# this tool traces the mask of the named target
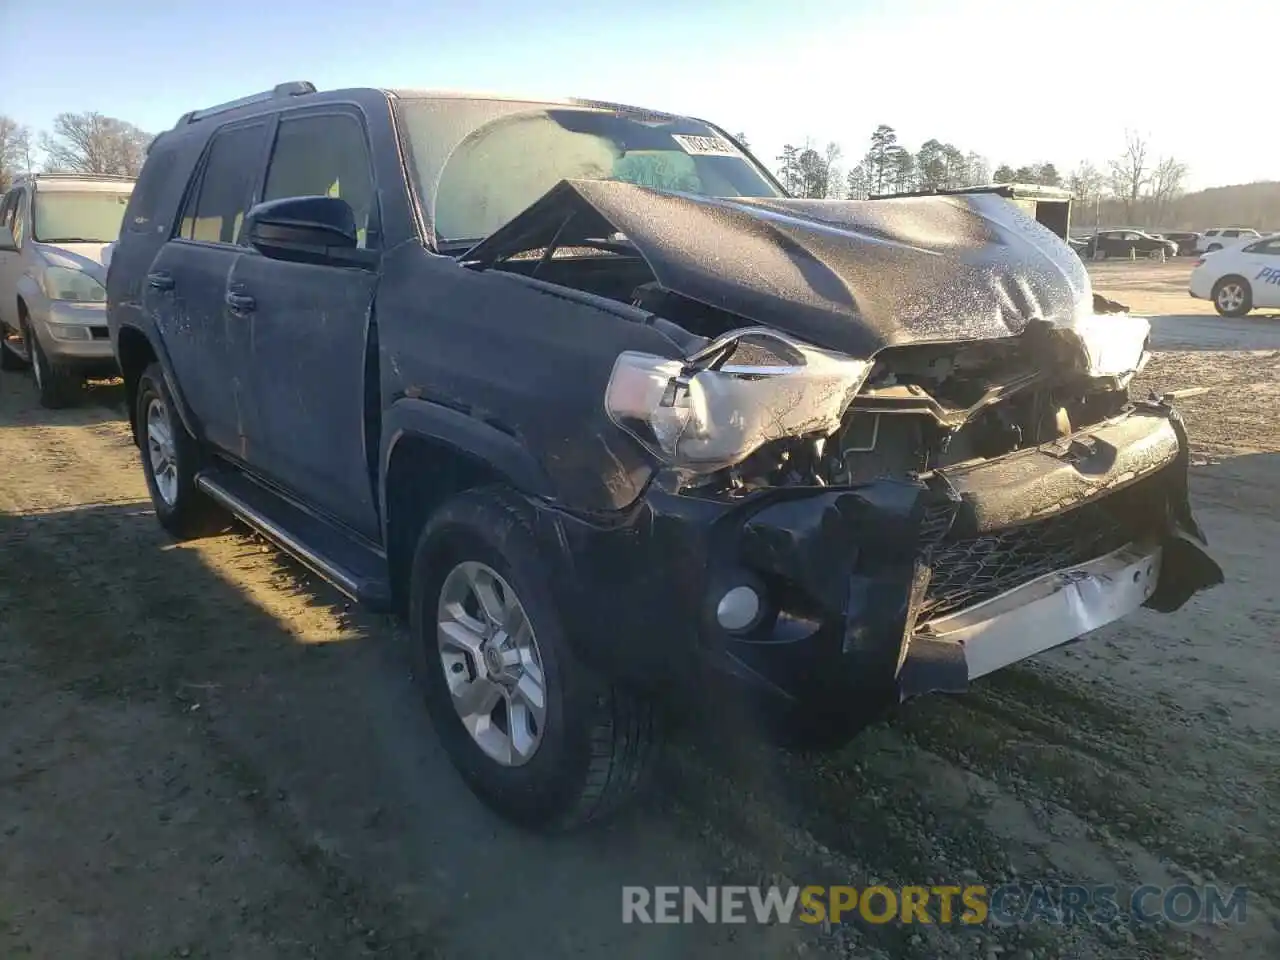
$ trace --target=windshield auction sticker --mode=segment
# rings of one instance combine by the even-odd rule
[[[686,153],[697,156],[713,156],[740,157],[741,153],[726,139],[714,136],[679,135],[673,133],[672,138]]]

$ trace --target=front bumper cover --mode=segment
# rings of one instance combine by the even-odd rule
[[[70,301],[47,301],[42,305],[30,306],[30,317],[33,329],[45,354],[52,362],[64,366],[109,371],[114,370],[116,364],[111,341],[108,336],[105,304]],[[68,331],[76,332],[78,339],[71,339]]]
[[[1168,404],[1136,403],[1126,414],[1051,444],[910,479],[882,480],[844,488],[782,488],[734,502],[650,491],[627,516],[585,520],[543,505],[538,532],[558,565],[554,585],[570,636],[582,657],[607,675],[686,702],[705,701],[707,682],[721,681],[756,700],[826,716],[865,712],[931,690],[961,691],[977,676],[1073,639],[1142,605],[1162,611],[1176,610],[1195,592],[1223,581],[1190,510],[1187,494],[1188,445],[1181,421]],[[741,634],[721,630],[714,616],[716,598],[744,582],[768,598],[767,615]],[[1087,516],[1102,533],[1067,551],[1061,530]],[[1020,557],[1017,564],[986,563],[983,558]],[[965,579],[975,556],[980,560],[970,583]]]

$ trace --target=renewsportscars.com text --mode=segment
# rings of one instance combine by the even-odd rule
[[[865,886],[728,886],[699,888],[670,886],[622,888],[622,919],[624,923],[752,923],[768,924],[850,922],[920,924],[1005,925],[1043,923],[1057,925],[1108,924],[1118,920],[1137,925],[1163,922],[1178,925],[1244,920],[1248,890],[1241,886],[1227,890],[1213,885],[1141,886],[1124,892],[1112,885],[1054,885],[1020,883],[1000,885]]]

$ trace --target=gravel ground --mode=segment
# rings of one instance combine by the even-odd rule
[[[26,376],[0,378],[0,934],[0,957],[119,957],[703,957],[1255,958],[1280,955],[1280,739],[1280,659],[1272,552],[1280,541],[1280,326],[1275,317],[1224,321],[1184,294],[1187,264],[1103,264],[1094,270],[1099,291],[1154,316],[1156,355],[1143,378],[1143,389],[1209,388],[1181,403],[1194,437],[1193,503],[1228,582],[1168,617],[1143,611],[1072,646],[980,682],[969,696],[916,701],[839,753],[814,760],[751,744],[673,743],[652,796],[619,823],[578,836],[547,841],[506,827],[473,802],[436,745],[409,683],[401,636],[390,621],[353,612],[339,597],[241,528],[176,546],[154,524],[115,386],[97,386],[76,410],[39,411]],[[999,882],[1013,877],[1054,882],[1248,884],[1245,922],[1196,928],[797,926],[622,926],[621,884]]]

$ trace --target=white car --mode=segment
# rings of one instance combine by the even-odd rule
[[[1242,244],[1257,239],[1263,236],[1258,231],[1250,228],[1236,228],[1215,228],[1207,230],[1202,233],[1197,246],[1197,252],[1202,253],[1213,252]]]
[[[1280,308],[1280,233],[1242,245],[1207,254],[1195,264],[1188,284],[1191,297],[1211,300],[1219,314],[1229,317],[1243,317],[1256,307]]]

